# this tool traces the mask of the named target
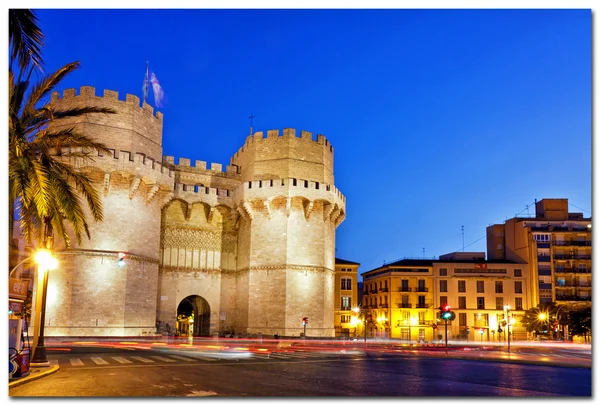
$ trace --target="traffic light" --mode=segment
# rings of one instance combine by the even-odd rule
[[[121,252],[119,252],[118,255],[118,260],[117,264],[119,267],[123,267],[125,264],[125,260],[126,254]]]
[[[303,317],[302,320],[302,325],[305,326],[308,324],[308,319],[307,317]]]
[[[439,318],[447,321],[449,320],[453,320],[454,318],[454,314],[451,310],[451,306],[447,304],[443,304],[445,305],[440,306],[440,311],[438,315]]]

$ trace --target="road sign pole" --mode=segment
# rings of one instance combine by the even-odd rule
[[[445,349],[446,355],[448,352],[448,322],[446,318],[445,323]]]

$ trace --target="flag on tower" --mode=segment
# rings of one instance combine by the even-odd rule
[[[162,107],[162,101],[164,97],[164,93],[162,88],[155,74],[153,73],[152,72],[150,82],[152,83],[152,87],[154,95],[155,103],[157,107]]]
[[[146,103],[147,103],[148,90],[149,84],[148,68],[148,64],[147,62],[147,67],[145,77],[143,84],[143,102]]]

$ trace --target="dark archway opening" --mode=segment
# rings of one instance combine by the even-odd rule
[[[183,299],[178,306],[177,311],[177,333],[181,336],[210,336],[210,307],[207,301],[201,297],[194,294]]]

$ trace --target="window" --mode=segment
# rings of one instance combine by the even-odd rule
[[[485,297],[477,297],[477,309],[485,309]]]
[[[418,296],[418,308],[424,308],[426,307],[425,300],[425,296]]]
[[[402,298],[402,307],[404,308],[408,308],[409,302],[409,296],[407,295],[403,295]]]
[[[419,324],[421,325],[425,324],[425,312],[419,312],[418,315]]]
[[[466,309],[466,297],[459,297],[459,302],[458,300],[459,305],[459,309]]]
[[[581,271],[585,272],[587,269],[587,265],[584,263],[579,263],[578,265],[578,269]]]
[[[520,281],[515,281],[515,293],[522,293],[522,282]]]
[[[447,269],[445,268],[440,268],[439,271],[439,275],[442,276],[447,276]]]
[[[350,310],[351,308],[351,297],[343,296],[345,297],[341,297],[341,309],[344,310]]]
[[[496,297],[496,309],[499,310],[503,310],[504,306],[503,297]]]
[[[448,304],[448,301],[447,296],[440,296],[440,306],[443,306]]]
[[[459,326],[467,326],[467,314],[465,313],[459,313]]]
[[[480,280],[478,281],[477,282],[477,293],[484,293],[484,281]]]
[[[341,318],[341,323],[350,323],[351,321],[351,316],[349,315],[342,315]]]
[[[495,292],[498,293],[503,293],[503,282],[501,281],[496,281],[495,284]]]
[[[341,289],[344,290],[352,290],[352,279],[350,278],[342,278],[341,281]]]
[[[466,292],[466,281],[464,280],[458,280],[458,292]]]
[[[447,292],[447,280],[440,280],[440,292]]]
[[[409,291],[408,283],[408,279],[402,279],[401,282],[401,291]]]
[[[516,297],[515,300],[515,309],[518,310],[522,310],[522,298],[520,297]]]
[[[520,269],[514,269],[514,277],[522,277],[522,270]]]

